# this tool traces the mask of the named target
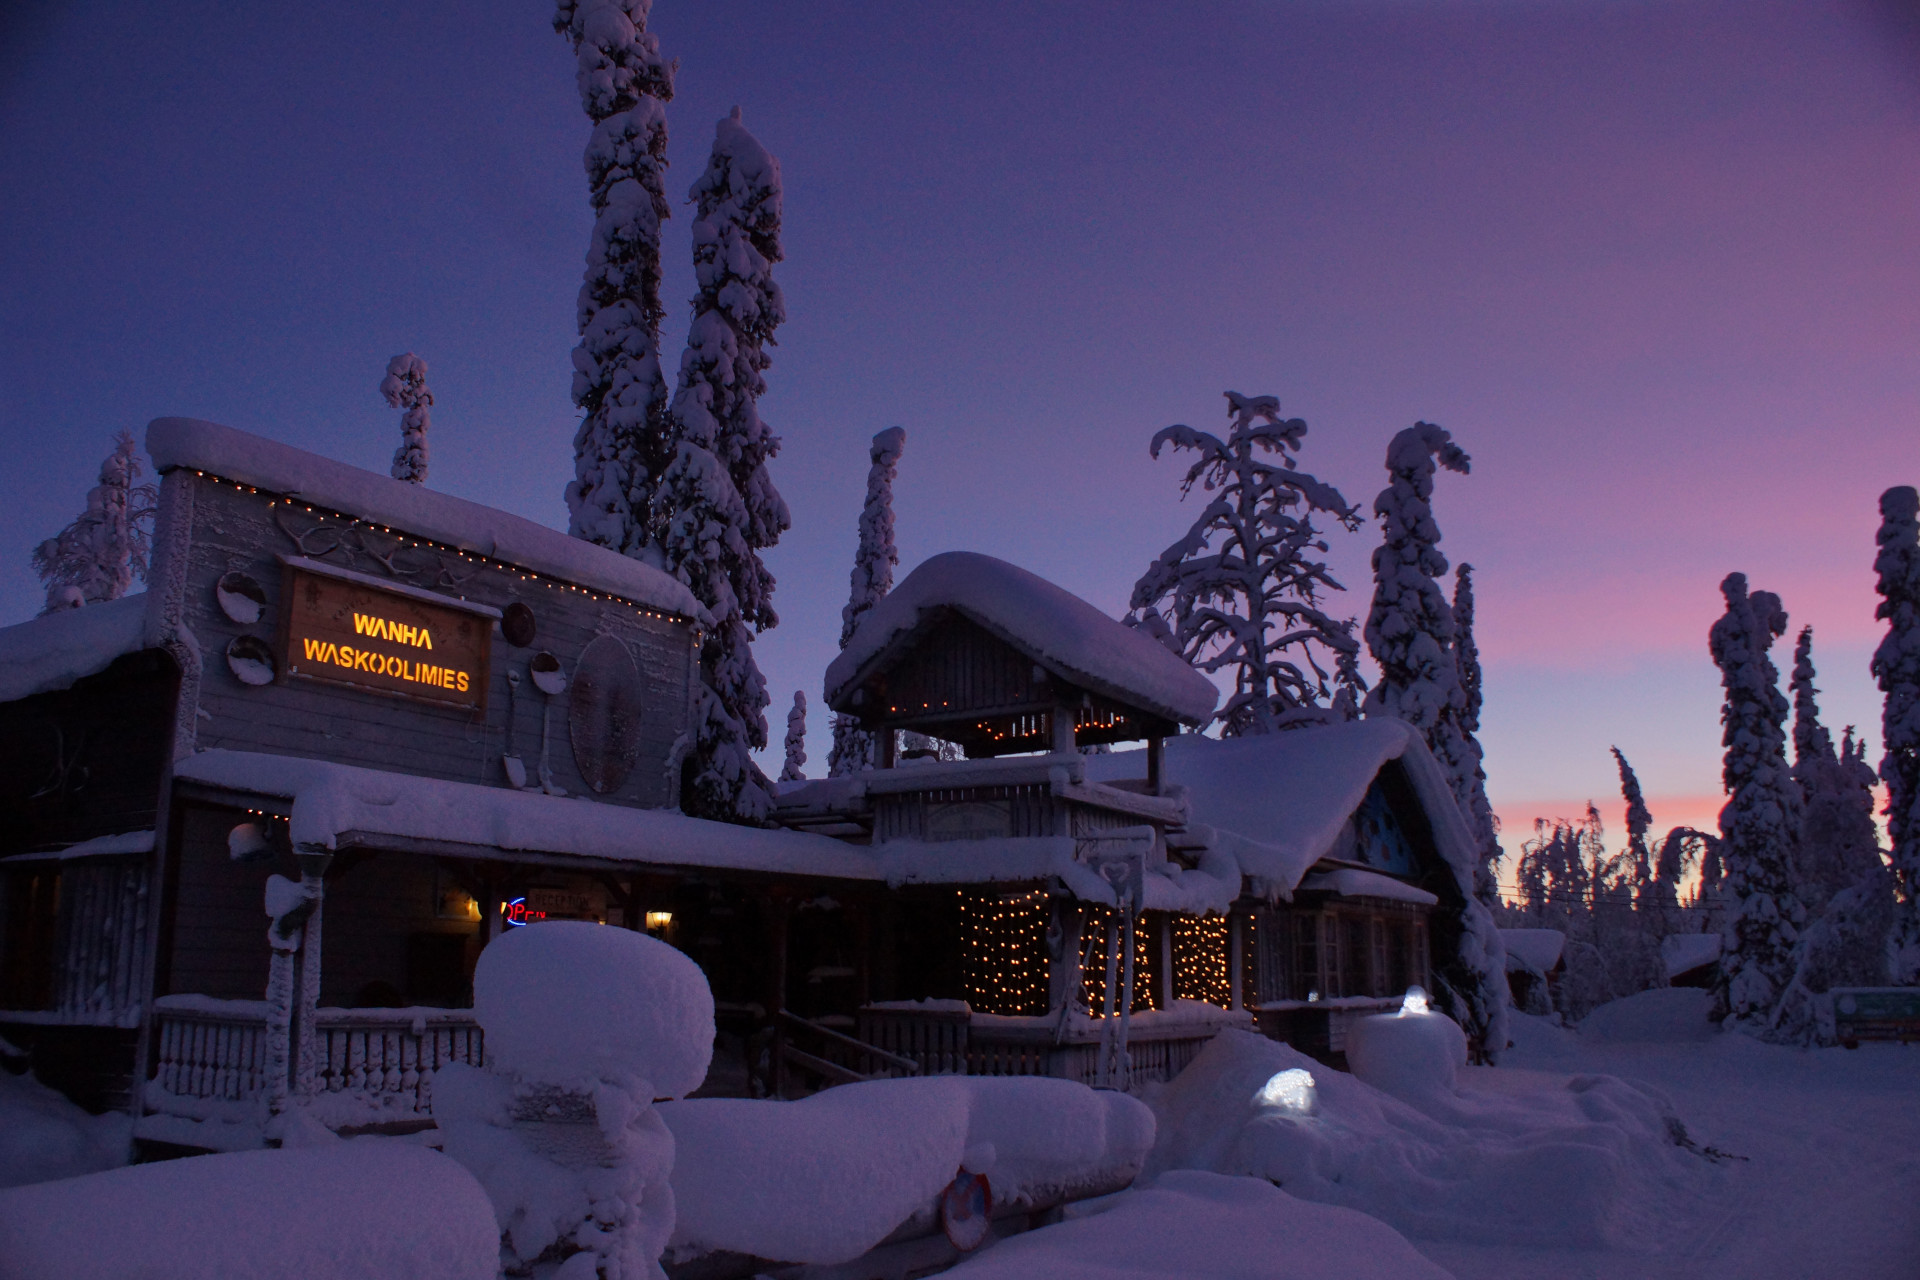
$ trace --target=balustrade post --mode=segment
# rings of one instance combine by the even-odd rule
[[[321,943],[325,872],[332,859],[328,851],[302,849],[297,856],[301,873],[300,889],[311,905],[299,954],[299,1001],[295,1028],[293,1089],[298,1096],[310,1098],[317,1094],[315,1041],[317,1010],[319,1002],[322,955]]]

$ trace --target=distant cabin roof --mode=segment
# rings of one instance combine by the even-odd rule
[[[9,702],[42,693],[69,688],[77,681],[105,670],[118,658],[148,647],[143,632],[148,597],[143,593],[54,613],[0,630],[0,702]]]
[[[497,509],[349,465],[229,427],[197,419],[172,417],[155,419],[147,429],[146,446],[159,472],[182,468],[201,471],[405,531],[441,543],[711,625],[711,618],[683,583],[652,566]]]
[[[938,612],[948,608],[966,617],[1079,686],[1121,703],[1193,726],[1208,719],[1219,695],[1210,681],[1145,633],[1130,628],[1069,592],[1025,570],[995,558],[972,552],[948,552],[930,558],[917,567],[865,616],[846,647],[828,667],[825,679],[827,704],[838,707],[859,682]]]

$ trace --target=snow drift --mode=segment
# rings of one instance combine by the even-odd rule
[[[1160,1129],[1148,1170],[1197,1169],[1267,1178],[1295,1197],[1359,1209],[1415,1237],[1507,1243],[1601,1245],[1630,1238],[1658,1200],[1691,1187],[1703,1165],[1675,1144],[1679,1130],[1665,1101],[1645,1088],[1603,1075],[1558,1076],[1504,1069],[1477,1071],[1458,1089],[1434,1080],[1398,1099],[1349,1074],[1327,1068],[1291,1048],[1247,1033],[1226,1030],[1179,1077],[1150,1096]],[[1288,1071],[1312,1076],[1312,1091],[1283,1088]],[[1414,1069],[1403,1061],[1385,1074],[1405,1080]],[[1405,1046],[1375,1045],[1387,1058]],[[1423,1055],[1435,1049],[1431,1040],[1415,1047]]]
[[[139,1277],[143,1280],[284,1280],[359,1280],[373,1276],[431,1280],[491,1280],[498,1268],[498,1236],[486,1196],[471,1176],[453,1161],[416,1145],[388,1139],[364,1138],[313,1149],[249,1151],[146,1164],[0,1192],[0,1276],[36,1280],[99,1280],[103,1277]]]

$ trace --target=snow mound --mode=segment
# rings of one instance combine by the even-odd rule
[[[671,1255],[684,1258],[722,1249],[790,1263],[834,1264],[857,1258],[918,1215],[931,1224],[934,1200],[962,1167],[987,1174],[996,1205],[1043,1203],[1125,1187],[1139,1171],[1153,1142],[1153,1113],[1130,1097],[1054,1078],[939,1077],[850,1083],[796,1102],[701,1098],[659,1106],[678,1151],[671,1179],[678,1214]]]
[[[1150,1187],[1122,1192],[1069,1220],[1003,1241],[948,1273],[958,1280],[1030,1280],[1134,1280],[1146,1276],[1206,1277],[1210,1280],[1444,1280],[1449,1274],[1423,1257],[1393,1229],[1363,1214],[1298,1199],[1261,1180],[1191,1171],[1165,1173]]]
[[[656,1097],[680,1097],[698,1087],[708,1069],[714,1036],[713,998],[703,973],[692,960],[666,943],[634,931],[577,921],[553,921],[512,930],[491,943],[480,956],[474,979],[474,1015],[486,1032],[488,1067],[535,1081],[592,1092],[599,1081],[645,1080]]]
[[[1577,1027],[1582,1040],[1601,1043],[1702,1041],[1716,1037],[1720,1029],[1710,1021],[1711,992],[1695,988],[1656,988],[1598,1006]]]
[[[130,1136],[131,1118],[118,1112],[95,1117],[29,1075],[15,1076],[0,1070],[0,1188],[73,1177],[124,1165]]]
[[[1361,1210],[1414,1237],[1487,1243],[1595,1246],[1633,1238],[1667,1201],[1694,1188],[1706,1165],[1676,1146],[1670,1107],[1653,1092],[1613,1077],[1470,1068],[1457,1091],[1429,1090],[1411,1104],[1257,1035],[1227,1030],[1216,1037],[1178,1078],[1150,1096],[1160,1127],[1148,1170],[1194,1169],[1267,1178],[1294,1197]],[[1283,1087],[1290,1071],[1312,1076],[1311,1107],[1298,1105],[1304,1090]]]
[[[491,1209],[481,1187],[456,1162],[411,1143],[366,1137],[315,1149],[247,1151],[146,1164],[0,1192],[0,1272],[40,1280],[98,1280],[102,1277],[138,1277],[142,1280],[259,1280],[406,1277],[410,1280],[491,1280],[498,1268],[498,1236]]]
[[[1458,1070],[1466,1065],[1468,1057],[1466,1037],[1460,1027],[1443,1013],[1403,1011],[1359,1019],[1347,1030],[1346,1053],[1352,1076],[1380,1091],[1409,1102],[1438,1093],[1453,1093]]]
[[[826,703],[838,707],[864,669],[938,610],[952,608],[1089,690],[1193,726],[1210,718],[1219,693],[1205,676],[1139,629],[1130,628],[1057,585],[994,557],[968,552],[946,552],[924,561],[865,615],[825,673]]]

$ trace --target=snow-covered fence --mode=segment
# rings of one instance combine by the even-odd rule
[[[431,1114],[429,1092],[432,1073],[453,1062],[482,1065],[485,1036],[469,1011],[427,1008],[375,1009],[321,1008],[315,1015],[316,1070],[314,1094],[294,1099],[316,1108],[327,1122],[336,1124],[428,1122]],[[163,997],[156,1002],[156,1066],[146,1097],[147,1110],[199,1119],[222,1111],[221,1103],[254,1104],[264,1101],[270,1083],[267,1052],[267,1007],[265,1002],[184,995]]]
[[[1079,1015],[1063,1027],[1056,1017],[1005,1017],[975,1013],[959,1002],[931,1002],[917,1006],[868,1006],[859,1012],[859,1039],[918,1063],[923,1075],[962,1074],[976,1076],[1049,1076],[1090,1085],[1100,1084],[1102,1039],[1098,1020]],[[1198,1005],[1172,1015],[1154,1013],[1134,1016],[1127,1042],[1133,1080],[1170,1080],[1189,1064],[1221,1025],[1244,1025],[1246,1016],[1213,1010],[1195,1020]]]

